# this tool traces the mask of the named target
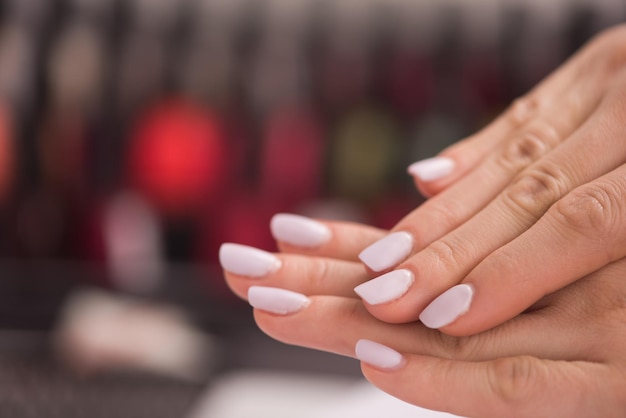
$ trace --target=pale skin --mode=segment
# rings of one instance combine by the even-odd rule
[[[392,231],[407,231],[414,237],[411,255],[391,269],[409,269],[416,278],[406,294],[391,302],[365,306],[374,316],[384,321],[397,323],[414,321],[433,299],[452,286],[463,283],[471,284],[475,290],[471,310],[451,324],[440,329],[447,334],[461,336],[484,331],[518,315],[542,297],[626,255],[626,163],[626,25],[601,33],[554,73],[524,97],[518,100],[500,117],[480,132],[443,151],[441,155],[453,159],[457,168],[447,176],[429,183],[415,178],[418,189],[433,197],[398,223]],[[387,273],[390,269],[371,275]]]
[[[357,258],[360,247],[354,237],[359,235],[364,246],[385,232],[370,227],[339,223],[326,223],[333,231],[332,242],[309,252],[308,256],[283,252],[274,255],[282,261],[279,269],[262,277],[247,277],[225,272],[226,279],[233,292],[245,299],[250,286],[277,287],[308,295],[310,303],[298,312],[282,315],[255,309],[254,316],[259,327],[270,336],[282,342],[354,357],[357,340],[368,339],[386,345],[401,353],[404,359],[402,366],[389,370],[362,363],[363,373],[370,382],[394,396],[421,407],[472,417],[555,417],[614,417],[622,416],[626,406],[626,336],[623,331],[626,319],[626,259],[618,261],[542,299],[532,309],[497,327],[473,336],[455,337],[425,327],[419,322],[389,324],[373,317],[354,293],[352,288],[370,277]],[[342,259],[332,258],[336,247],[342,247]]]
[[[360,301],[353,288],[387,271],[369,272],[357,258],[362,249],[386,236],[389,232],[356,224],[325,222],[332,232],[332,240],[316,248],[298,248],[279,241],[281,268],[256,279],[224,273],[233,291],[245,299],[250,285],[289,289],[309,296],[310,304],[296,312],[281,316],[255,309],[256,323],[269,335],[283,342],[353,356],[358,339],[373,340],[400,352],[405,360],[400,367],[385,370],[363,363],[363,372],[372,383],[391,394],[419,406],[466,416],[496,417],[507,416],[571,416],[576,417],[623,416],[626,406],[626,280],[626,241],[623,237],[626,223],[626,87],[626,26],[621,26],[600,34],[565,64],[482,131],[441,152],[455,162],[455,168],[448,176],[428,182],[415,178],[418,189],[431,198],[392,229],[411,233],[415,242],[408,257],[390,270],[409,269],[416,278],[406,293],[391,302],[372,305]],[[417,320],[420,314],[439,294],[463,282],[475,288],[470,310],[439,330],[428,329]]]

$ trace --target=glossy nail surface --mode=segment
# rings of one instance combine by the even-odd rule
[[[281,266],[281,261],[271,253],[252,247],[238,244],[226,243],[220,247],[219,258],[222,268],[234,274],[251,277],[261,277],[278,270]]]
[[[393,267],[406,258],[411,252],[413,245],[413,236],[407,232],[402,231],[392,233],[372,244],[361,252],[359,255],[360,260],[371,269],[374,271],[381,271]]]
[[[472,300],[474,292],[474,288],[468,284],[460,284],[449,289],[443,293],[430,303],[419,316],[422,323],[427,327],[437,329],[450,324],[469,310]]]
[[[402,269],[392,271],[362,284],[353,289],[364,301],[371,305],[375,305],[390,302],[404,295],[414,281],[414,274],[409,270]]]
[[[423,181],[434,181],[449,175],[455,169],[455,161],[446,157],[434,157],[414,163],[408,167],[407,172]]]
[[[276,240],[285,242],[298,247],[316,247],[328,242],[331,238],[331,230],[325,225],[312,219],[303,216],[291,214],[277,214],[272,219],[270,223],[270,228],[273,236]]]
[[[355,356],[361,361],[375,367],[382,369],[396,369],[400,367],[404,364],[404,357],[396,351],[384,345],[368,340],[363,339],[358,341],[355,347]]]
[[[280,288],[256,286],[251,286],[248,291],[248,300],[251,306],[255,308],[276,314],[283,315],[294,313],[307,306],[310,302],[308,298],[302,294]]]

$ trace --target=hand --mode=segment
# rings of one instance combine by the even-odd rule
[[[622,416],[626,405],[626,335],[622,332],[626,319],[626,260],[620,260],[544,298],[530,310],[495,328],[473,336],[453,337],[425,327],[420,323],[388,324],[371,316],[353,292],[353,287],[368,279],[368,272],[356,259],[361,248],[384,232],[351,224],[305,221],[325,239],[323,243],[302,249],[307,255],[288,253],[271,254],[248,247],[225,244],[220,253],[227,282],[235,292],[257,306],[254,313],[258,326],[270,336],[284,342],[362,359],[364,375],[374,384],[392,395],[419,406],[466,416],[497,417],[507,416],[534,417],[548,416],[603,417]],[[339,260],[331,258],[335,247],[344,249]],[[361,245],[354,237],[361,236]]]
[[[626,255],[626,144],[624,140],[626,119],[626,25],[600,35],[526,96],[518,100],[503,115],[482,131],[444,151],[439,158],[411,167],[419,188],[433,197],[402,220],[389,235],[364,251],[360,257],[375,274],[388,273],[356,289],[370,312],[383,321],[398,323],[421,319],[424,324],[455,336],[469,335],[484,331],[518,315],[544,296]],[[384,287],[387,298],[380,296]]]

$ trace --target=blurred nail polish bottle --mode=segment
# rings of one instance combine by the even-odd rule
[[[441,18],[442,7],[432,2],[420,0],[418,1],[402,1],[395,3],[390,12],[391,26],[385,61],[382,67],[385,99],[389,104],[396,115],[410,122],[432,107],[437,90],[437,80],[435,76],[434,50],[439,31],[438,24]]]
[[[302,203],[319,197],[322,191],[324,176],[324,160],[326,153],[326,140],[324,130],[318,117],[306,106],[295,104],[276,108],[265,121],[262,146],[260,153],[261,160],[259,177],[260,181],[259,188],[268,198],[276,199],[284,204],[286,209],[293,208]]]
[[[571,2],[564,0],[560,0],[549,2],[527,2],[520,0],[516,0],[506,4],[504,19],[504,28],[505,32],[503,38],[507,40],[507,47],[505,51],[506,66],[510,73],[515,89],[513,93],[516,97],[527,92],[559,65],[567,57],[566,44],[564,29],[570,16]]]
[[[155,35],[164,35],[173,30],[176,23],[181,16],[180,14],[182,10],[180,0],[130,0],[128,5],[130,16],[134,30],[151,33]]]
[[[67,196],[87,193],[92,179],[90,155],[89,149],[92,144],[88,138],[93,124],[102,108],[102,98],[106,56],[105,57],[103,36],[85,21],[76,20],[67,25],[53,43],[47,67],[47,78],[49,86],[49,97],[40,123],[38,135],[38,156],[44,183]],[[77,67],[76,62],[82,63]]]
[[[33,31],[23,25],[17,24],[13,21],[9,21],[0,32],[0,94],[10,107],[14,109],[17,116],[27,116],[32,113],[36,92],[36,60],[39,49],[37,45],[37,38]]]
[[[125,292],[140,294],[150,294],[158,290],[165,278],[165,265],[161,222],[158,213],[140,196],[131,192],[121,192],[109,200],[105,208],[102,226],[107,269],[116,288]]]
[[[6,0],[4,3],[4,11],[6,16],[6,20],[13,23],[28,29],[35,33],[40,32],[51,20],[54,7],[54,2],[37,0]]]
[[[393,117],[383,110],[375,107],[365,107],[356,109],[339,121],[330,146],[330,150],[328,171],[329,190],[332,195],[343,196],[353,199],[363,204],[370,204],[385,194],[392,186],[398,163],[399,153],[402,148],[397,124]]]
[[[458,6],[462,15],[459,32],[461,42],[460,49],[460,95],[462,99],[464,111],[467,120],[474,120],[478,129],[500,112],[505,105],[505,85],[502,73],[500,43],[503,20],[503,6],[500,2],[483,1],[470,6],[460,2]]]
[[[292,102],[307,99],[309,95],[308,85],[309,77],[305,61],[302,39],[290,34],[286,34],[279,30],[266,28],[259,36],[258,41],[250,53],[249,58],[249,72],[243,74],[246,98],[257,119],[261,120],[271,113],[274,108]]]

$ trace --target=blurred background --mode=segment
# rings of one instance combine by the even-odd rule
[[[595,33],[626,19],[626,2],[621,0],[0,0],[0,417],[281,417],[322,404],[337,404],[337,388],[345,389],[360,381],[358,364],[353,360],[282,345],[262,335],[253,325],[249,306],[228,293],[216,260],[219,245],[227,240],[274,251],[268,223],[276,212],[294,212],[316,217],[353,220],[388,228],[423,201],[405,170],[410,163],[431,156],[485,124],[557,66]]]

